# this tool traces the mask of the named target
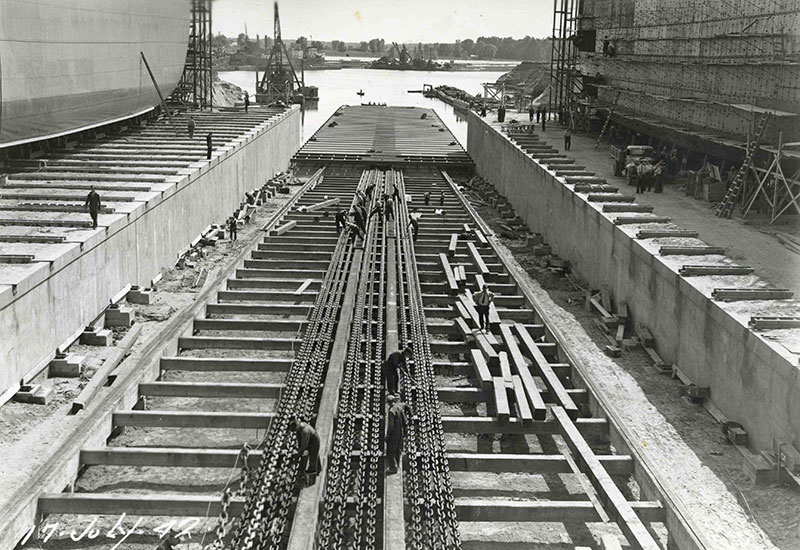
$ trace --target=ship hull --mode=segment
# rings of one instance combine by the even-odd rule
[[[189,32],[190,0],[0,0],[0,148],[66,134],[133,116],[148,111],[160,101],[140,54],[144,53],[163,94],[168,95],[178,83],[185,63]]]

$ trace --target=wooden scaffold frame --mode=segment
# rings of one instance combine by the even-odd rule
[[[785,168],[788,161],[793,161],[794,166],[800,164],[800,153],[785,150],[787,147],[798,146],[800,143],[784,144],[782,134],[780,134],[777,148],[762,148],[768,154],[766,168],[750,165],[750,173],[755,179],[755,189],[751,192],[745,188],[742,204],[742,214],[745,218],[759,199],[769,208],[770,224],[775,223],[781,216],[791,212],[800,215],[800,171],[800,167],[795,168],[790,177],[786,176]]]

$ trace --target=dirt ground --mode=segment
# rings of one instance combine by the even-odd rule
[[[541,308],[548,312],[571,350],[588,369],[586,377],[594,382],[634,436],[635,441],[660,471],[661,480],[678,494],[712,548],[736,550],[743,549],[768,549],[795,550],[800,548],[800,489],[787,481],[756,487],[744,472],[742,455],[723,437],[719,423],[701,406],[690,404],[678,395],[680,382],[657,372],[641,347],[624,352],[620,358],[610,358],[603,351],[606,341],[593,321],[594,315],[583,308],[583,292],[571,280],[548,271],[525,245],[525,241],[500,238],[501,245],[522,271],[525,286],[531,290]],[[498,234],[499,216],[489,206],[477,208]],[[709,226],[719,220],[709,211]],[[633,336],[629,326],[626,337]]]
[[[47,406],[8,402],[0,407],[0,507],[47,460],[62,441],[80,425],[81,415],[68,415],[72,402],[106,358],[113,353],[114,347],[102,348],[74,344],[69,353],[86,356],[84,372],[80,378],[51,378],[43,382],[54,387],[54,397]],[[135,352],[145,347],[181,309],[190,305],[205,285],[212,282],[218,271],[223,268],[245,248],[262,239],[264,234],[260,229],[270,216],[288,201],[300,187],[291,187],[290,195],[278,195],[257,209],[250,223],[240,228],[237,241],[221,240],[215,246],[203,247],[203,257],[193,258],[184,269],[173,268],[165,271],[149,305],[129,304],[135,312],[135,324],[142,324],[142,331],[131,351]],[[98,468],[89,469],[77,485],[76,490],[98,489],[107,492],[117,490],[166,490],[172,483],[192,492],[202,492],[207,483],[224,485],[231,473],[221,470],[215,475],[203,477],[200,487],[191,488],[198,481],[191,469],[162,469],[162,485],[157,481],[147,488],[135,479],[148,469],[135,468],[121,476],[121,468]],[[76,529],[75,538],[93,521],[90,516],[53,516],[47,519],[50,524],[59,523],[58,531],[44,544],[44,534],[29,541],[25,548],[112,548],[120,542],[121,536],[106,540],[104,536],[90,542],[87,534],[83,543],[70,540],[70,530]],[[117,547],[152,550],[158,543],[159,535],[153,530],[173,518],[145,518],[139,529]],[[146,429],[128,429],[113,443],[123,445],[138,432],[147,440]],[[246,434],[223,434],[239,441],[243,439],[257,441],[264,431],[251,430]],[[103,517],[94,526],[102,530],[103,535],[113,527],[118,518]],[[252,400],[253,410],[273,410],[275,400]],[[216,518],[192,526],[192,533],[200,533],[216,524]],[[151,400],[150,407],[180,408],[180,403],[160,403],[169,399]],[[161,444],[171,443],[169,430],[161,430]],[[128,330],[115,330],[114,340],[115,346]],[[167,379],[183,380],[186,374],[170,372]],[[132,528],[135,520],[124,520],[125,528]],[[213,377],[213,373],[194,373],[193,379],[205,375]],[[228,378],[241,377],[246,373],[229,373]],[[263,373],[273,382],[278,382],[273,374]],[[180,548],[200,548],[189,543]],[[203,442],[195,439],[196,446]]]

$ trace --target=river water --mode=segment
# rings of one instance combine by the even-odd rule
[[[392,105],[425,107],[434,109],[462,145],[466,148],[467,134],[467,125],[465,120],[453,110],[451,106],[437,99],[426,98],[420,93],[408,93],[408,90],[421,90],[424,83],[436,86],[445,84],[459,88],[473,94],[482,93],[482,83],[493,82],[508,70],[466,72],[395,71],[353,68],[349,69],[309,71],[305,72],[305,83],[319,88],[319,100],[317,105],[306,107],[303,113],[303,139],[304,143],[341,105],[356,105],[369,102]],[[250,71],[219,72],[220,78],[247,90],[252,96],[255,92],[255,73]],[[356,94],[363,89],[363,98]]]

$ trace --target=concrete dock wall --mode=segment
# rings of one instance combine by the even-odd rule
[[[711,286],[701,278],[685,278],[679,275],[675,265],[658,256],[658,246],[634,238],[636,227],[614,225],[611,215],[602,213],[597,203],[590,203],[558,177],[475,113],[469,113],[468,152],[475,161],[478,173],[507,198],[532,231],[541,233],[561,258],[569,260],[573,269],[594,288],[608,283],[615,302],[626,301],[634,321],[650,328],[656,339],[658,352],[666,362],[675,364],[696,384],[711,387],[711,403],[731,420],[741,423],[749,433],[751,446],[761,449],[771,449],[775,439],[798,445],[800,441],[800,381],[792,357],[780,344],[766,340],[746,327],[748,317],[737,313],[735,305],[716,302],[710,298]]]
[[[146,201],[137,202],[131,212],[120,215],[103,231],[93,233],[91,237],[50,263],[40,262],[31,265],[31,274],[14,287],[0,284],[0,403],[14,393],[20,380],[38,370],[49,361],[57,347],[98,316],[108,304],[110,299],[128,284],[147,287],[160,270],[174,266],[179,253],[211,223],[221,223],[240,205],[245,193],[264,184],[267,179],[288,167],[291,158],[301,144],[301,118],[299,109],[295,107],[245,133],[233,141],[215,150],[210,161],[203,159],[167,178],[165,183],[154,185]]]

